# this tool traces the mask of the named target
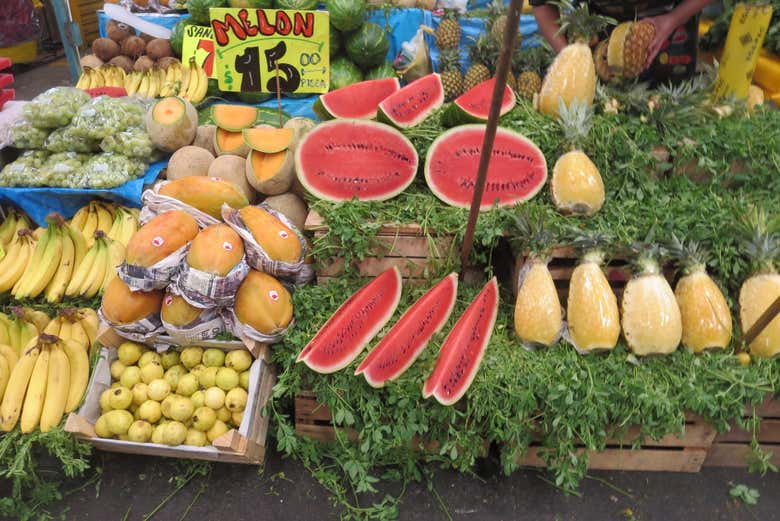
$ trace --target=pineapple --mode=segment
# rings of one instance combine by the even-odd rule
[[[519,287],[515,304],[514,317],[515,332],[523,344],[530,349],[549,346],[555,343],[559,338],[562,326],[562,312],[557,290],[547,265],[548,261],[547,250],[552,244],[552,238],[543,225],[541,218],[534,223],[525,215],[521,215],[516,221],[519,237],[524,249],[528,249],[530,252],[518,281]]]
[[[461,71],[460,54],[458,49],[449,49],[441,52],[439,61],[441,71],[440,76],[444,89],[445,97],[446,101],[451,101],[463,93],[464,81]]]
[[[613,78],[612,73],[609,67],[607,58],[608,40],[600,41],[593,51],[593,58],[597,75],[604,82],[610,82]]]
[[[589,14],[587,1],[574,8],[569,0],[564,0],[558,5],[562,11],[569,11],[561,16],[561,30],[568,33],[570,43],[559,53],[550,67],[542,85],[539,97],[539,110],[544,114],[557,115],[560,99],[568,106],[575,98],[590,106],[593,102],[596,86],[596,72],[592,54],[588,44],[591,36],[597,33],[614,20],[610,18]]]
[[[435,35],[437,47],[441,50],[458,48],[461,36],[461,28],[458,21],[458,14],[457,9],[445,9],[443,18],[436,31]]]
[[[673,235],[668,248],[683,272],[676,285],[675,294],[680,310],[682,321],[682,344],[697,354],[709,349],[718,349],[728,347],[732,334],[732,320],[727,302],[721,290],[708,274],[706,268],[708,254],[695,241],[683,242]]]
[[[464,81],[464,89],[468,90],[483,82],[491,79],[491,72],[495,63],[499,50],[497,43],[494,39],[485,34],[481,34],[469,49],[469,58],[471,65],[466,73]]]
[[[640,21],[638,22],[627,22],[619,24],[613,31],[608,40],[607,57],[608,66],[612,74],[624,79],[634,79],[644,70],[649,48],[655,36],[655,27],[647,22]]]
[[[535,71],[523,71],[518,76],[516,83],[517,86],[516,91],[521,97],[530,101],[539,93],[542,83],[540,76]]]
[[[622,299],[622,328],[627,344],[634,354],[641,356],[672,353],[678,348],[682,335],[682,318],[676,298],[668,282],[662,273],[659,265],[660,249],[656,246],[642,243],[632,246],[635,253],[634,266],[634,276],[627,282]]]
[[[517,82],[513,74],[512,75],[512,71],[508,71],[507,77],[506,80],[506,85],[514,92],[518,91],[517,90]]]
[[[573,245],[580,254],[580,261],[572,273],[569,285],[567,308],[567,316],[569,336],[576,350],[582,354],[599,350],[610,350],[614,348],[620,336],[620,320],[617,299],[601,267],[604,261],[604,247],[609,241],[609,237],[595,233],[583,233],[574,239]]]
[[[517,93],[522,97],[530,101],[539,93],[542,83],[541,77],[551,61],[552,51],[547,45],[540,44],[528,49],[519,50],[513,53],[512,61],[513,69],[517,71],[521,71],[517,79]]]
[[[493,0],[488,6],[488,22],[491,36],[499,42],[503,41],[504,35],[506,28],[508,17],[506,13],[507,9],[502,0]],[[516,36],[515,45],[516,49],[520,47],[522,40],[522,35],[518,29]]]
[[[595,214],[603,205],[605,198],[605,188],[598,169],[588,156],[577,147],[590,130],[593,108],[576,99],[567,107],[561,99],[558,113],[560,124],[564,131],[566,140],[571,144],[572,150],[559,157],[554,166],[550,186],[552,200],[560,213],[587,216]]]
[[[780,298],[780,276],[775,269],[775,263],[780,255],[780,237],[775,226],[770,226],[764,212],[754,210],[749,215],[748,225],[752,228],[752,238],[744,244],[743,248],[752,262],[752,275],[744,281],[740,289],[739,298],[740,319],[743,332],[747,332],[776,299]],[[762,357],[772,357],[780,353],[780,316],[776,316],[749,345],[751,355]]]

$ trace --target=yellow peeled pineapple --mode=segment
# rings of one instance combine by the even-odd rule
[[[697,354],[706,350],[724,348],[729,345],[732,334],[732,319],[728,304],[722,291],[706,271],[707,252],[700,248],[699,244],[693,241],[683,243],[673,236],[671,241],[670,250],[677,258],[683,273],[676,285],[675,294],[680,310],[682,322],[682,344]]]
[[[625,288],[622,301],[622,328],[627,344],[634,354],[641,356],[673,353],[678,348],[682,335],[682,321],[679,307],[674,294],[668,282],[662,273],[658,262],[659,254],[657,248],[644,244],[634,246],[638,252],[635,262],[635,271]]]
[[[567,307],[567,317],[569,337],[577,351],[581,353],[613,349],[619,338],[621,329],[617,299],[602,269],[604,258],[603,248],[609,240],[606,236],[595,234],[587,234],[576,238],[573,245],[582,253],[581,260],[573,272],[570,280]]]
[[[558,340],[562,326],[562,312],[557,290],[547,265],[548,260],[547,256],[548,250],[552,245],[552,236],[544,229],[541,219],[533,224],[525,215],[517,219],[518,233],[524,248],[530,251],[520,278],[518,293],[515,304],[514,317],[515,332],[523,344],[529,348],[548,347]]]
[[[543,114],[557,115],[560,99],[567,107],[575,98],[590,106],[594,99],[596,87],[596,71],[592,53],[588,43],[592,35],[597,34],[609,24],[616,22],[610,18],[589,14],[587,2],[580,3],[576,8],[567,0],[563,0],[559,5],[560,10],[568,11],[561,16],[561,31],[566,32],[570,43],[560,51],[548,70],[543,82],[539,98],[539,109]]]

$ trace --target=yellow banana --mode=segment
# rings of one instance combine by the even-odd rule
[[[87,71],[83,69],[82,68],[82,72],[76,85],[76,88],[83,89],[84,89],[88,88],[89,84],[89,76]]]
[[[53,236],[53,230],[46,229],[43,235],[38,241],[35,246],[35,250],[29,260],[22,276],[13,287],[12,294],[21,300],[25,295],[24,290],[26,286],[31,285],[32,278],[38,275],[43,265],[43,258],[47,247]]]
[[[198,87],[194,94],[191,100],[192,103],[198,103],[205,99],[208,89],[208,76],[203,68],[200,64],[196,63],[196,69],[198,77]]]
[[[195,58],[191,58],[189,63],[189,67],[190,75],[189,84],[186,92],[184,98],[190,101],[194,98],[196,92],[198,91],[200,78],[198,72]]]
[[[8,329],[10,325],[9,318],[4,313],[0,313],[0,345],[9,345],[9,336]]]
[[[92,246],[94,242],[94,234],[98,227],[98,214],[94,202],[89,204],[86,220],[81,231],[85,239],[88,248]]]
[[[94,73],[94,69],[88,68],[84,70],[87,77],[86,81],[86,85],[85,89],[88,89],[96,87],[96,77]]]
[[[96,242],[90,247],[81,263],[77,267],[66,289],[65,294],[67,296],[75,296],[80,294],[80,289],[83,286],[95,267],[95,263],[99,250]]]
[[[59,265],[62,254],[64,243],[63,231],[50,221],[46,234],[49,238],[45,243],[40,259],[36,260],[36,255],[41,247],[40,242],[36,247],[36,251],[22,278],[13,289],[12,294],[18,299],[29,297],[34,299],[44,290],[54,275]]]
[[[29,307],[25,307],[21,309],[23,313],[22,317],[25,321],[34,325],[37,331],[43,331],[44,329],[49,323],[51,319],[45,312],[33,309]]]
[[[99,319],[96,312],[90,308],[82,308],[78,310],[80,318],[80,323],[82,326],[89,339],[89,345],[91,346],[95,343],[99,325]]]
[[[17,354],[17,356],[20,356],[22,351],[21,338],[20,320],[16,317],[12,317],[8,328],[9,340],[8,344]]]
[[[55,303],[60,301],[64,295],[65,291],[70,280],[76,264],[76,253],[75,246],[70,234],[63,230],[62,251],[59,264],[53,276],[45,289],[45,297],[47,302],[51,303]],[[44,329],[39,326],[39,330]]]
[[[18,216],[17,212],[12,210],[0,226],[0,243],[4,246],[8,245],[13,240],[18,221]]]
[[[62,344],[69,361],[70,371],[70,384],[66,401],[65,412],[72,412],[80,403],[86,389],[89,377],[89,361],[87,351],[82,348],[75,341],[69,340],[63,340]]]
[[[0,263],[0,292],[6,292],[10,291],[23,275],[26,268],[33,254],[35,243],[29,230],[20,232],[19,242],[12,244],[5,258]]]
[[[13,429],[18,421],[21,411],[24,398],[35,366],[40,353],[40,348],[36,343],[24,352],[15,366],[12,371],[0,407],[0,430],[7,432]]]
[[[76,321],[70,323],[69,339],[70,339],[77,343],[86,351],[88,351],[91,345],[90,339],[80,321],[76,320]]]
[[[125,80],[126,74],[125,70],[121,67],[115,66],[114,71],[115,82],[117,87],[124,87]]]
[[[30,341],[37,337],[38,331],[35,325],[24,320],[19,320],[19,339],[20,353],[28,345]]]
[[[105,233],[108,233],[112,226],[114,217],[108,207],[102,204],[97,203],[95,205],[98,217],[98,221],[97,230],[101,230]]]
[[[31,375],[23,406],[20,425],[22,433],[29,433],[33,431],[38,424],[40,419],[47,386],[49,358],[50,358],[50,348],[49,344],[43,344]]]
[[[48,335],[59,336],[59,333],[62,321],[60,317],[56,317],[50,320],[50,321],[43,330],[43,333]]]
[[[104,278],[101,285],[100,292],[102,293],[108,285],[117,275],[117,268],[125,261],[125,246],[118,241],[107,239],[109,242],[107,259],[108,257],[108,263],[106,267]]]
[[[40,432],[47,432],[59,424],[64,414],[70,385],[70,364],[61,342],[56,342],[51,348],[47,379],[47,387],[40,420]]]
[[[0,357],[3,357],[8,363],[10,369],[14,368],[19,359],[19,353],[10,346],[5,344],[0,344]]]
[[[169,96],[172,89],[173,80],[174,76],[174,71],[172,65],[164,69],[164,78],[162,86],[160,90],[160,96],[164,97]]]
[[[69,224],[66,224],[65,228],[65,232],[70,238],[74,245],[74,271],[82,261],[86,253],[87,249],[85,237],[83,235],[80,230]]]
[[[93,297],[99,292],[104,278],[108,263],[108,249],[104,238],[101,237],[96,240],[96,246],[98,250],[97,256],[91,272],[79,290],[79,295],[90,298]]]
[[[9,363],[5,357],[0,355],[0,399],[2,399],[6,387],[10,378],[10,374],[11,370]]]
[[[180,67],[181,72],[180,87],[179,85],[178,96],[180,97],[184,97],[189,87],[189,84],[193,77],[190,64],[186,67],[182,64]]]
[[[137,92],[138,95],[144,97],[148,97],[149,83],[149,71],[143,73]]]
[[[126,76],[125,83],[125,87],[129,97],[130,96],[137,94],[139,89],[142,78],[142,73],[138,71],[134,71]]]
[[[70,220],[70,224],[81,232],[84,228],[88,217],[89,209],[89,204],[80,208],[77,211]]]

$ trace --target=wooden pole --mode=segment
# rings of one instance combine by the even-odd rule
[[[744,335],[743,339],[744,343],[744,346],[748,346],[780,313],[780,296],[774,300],[774,301],[764,312],[748,330]]]
[[[511,0],[508,10],[506,26],[496,74],[496,81],[493,92],[489,114],[482,146],[474,192],[469,213],[467,227],[461,251],[461,273],[465,272],[468,264],[469,254],[473,245],[474,233],[485,185],[488,168],[492,152],[504,92],[518,29],[519,19],[523,4],[523,0]]]

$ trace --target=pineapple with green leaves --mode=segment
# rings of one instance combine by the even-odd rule
[[[513,69],[520,72],[517,78],[516,86],[516,90],[519,96],[530,101],[538,94],[541,89],[543,72],[549,65],[552,60],[552,50],[547,45],[542,44],[526,49],[518,50],[513,54],[512,61]]]
[[[440,70],[440,78],[443,85],[446,101],[451,101],[462,94],[464,89],[464,79],[461,70],[460,54],[459,49],[448,49],[441,52],[439,60]]]
[[[488,4],[488,26],[490,29],[490,33],[498,42],[502,42],[508,19],[507,14],[507,7],[502,0],[494,0]],[[522,35],[518,29],[514,47],[519,48],[522,41]]]
[[[459,46],[461,35],[461,28],[459,24],[457,9],[445,9],[443,18],[436,31],[435,35],[437,47],[441,50],[454,49]]]
[[[489,80],[496,60],[499,52],[499,47],[495,39],[484,33],[477,38],[469,49],[469,58],[471,65],[467,71],[464,80],[464,89],[468,90],[485,81]]]

